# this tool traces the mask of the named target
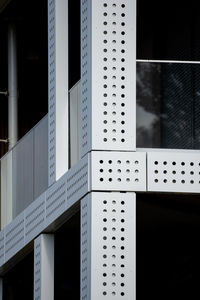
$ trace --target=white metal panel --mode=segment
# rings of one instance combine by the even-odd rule
[[[80,290],[81,291],[80,295],[80,299],[83,300],[87,300],[91,299],[91,292],[90,294],[91,288],[91,194],[86,195],[81,201],[81,213],[80,217],[81,231],[81,256],[80,275],[81,279]]]
[[[80,146],[81,158],[90,150],[91,146],[91,82],[92,78],[91,73],[91,0],[81,0],[81,78],[80,101]]]
[[[45,203],[46,193],[44,193],[34,201],[25,211],[25,244],[26,244],[36,237],[45,227]]]
[[[37,125],[33,130],[34,134],[34,199],[36,198],[48,188],[48,116],[45,116]]]
[[[3,300],[3,278],[0,278],[0,300]]]
[[[148,183],[148,191],[171,192],[200,193],[200,151],[192,152],[181,151],[175,152],[170,152],[165,151],[157,152],[151,152],[147,153]]]
[[[13,210],[12,203],[12,176],[12,151],[9,151],[1,160],[1,229],[5,227],[12,219],[12,208]]]
[[[94,299],[98,300],[107,299],[127,299],[136,300],[136,262],[135,258],[136,254],[136,202],[134,193],[108,193],[96,192],[91,194],[87,198],[82,200],[81,209],[82,209],[81,216],[82,220],[81,231],[82,240],[81,247],[81,299]]]
[[[55,25],[55,0],[48,0],[48,106],[49,104],[48,112],[49,110],[48,117],[48,179],[50,185],[55,181],[56,175],[56,170],[55,172],[56,164],[56,147],[55,143],[56,133],[56,80],[56,46]]]
[[[34,242],[34,300],[53,300],[54,298],[54,235],[52,234],[41,234]]]
[[[33,143],[33,129],[22,139],[16,144],[12,151],[13,155],[13,168],[12,172],[13,176],[12,178],[13,182],[13,219],[26,208],[34,199],[33,195],[34,177],[33,148],[34,150]]]
[[[4,261],[4,252],[5,254],[4,249],[4,231],[0,231],[0,266],[3,265]]]
[[[34,300],[40,300],[41,298],[41,239],[40,237],[36,239],[35,238],[34,245]]]
[[[5,228],[5,238],[4,236],[5,242],[5,262],[7,261],[13,256],[20,250],[24,247],[25,243],[24,238],[24,212],[22,212],[8,225]]]
[[[68,149],[69,144],[68,123],[68,0],[55,0],[56,6],[56,44],[56,181],[68,170]]]
[[[146,152],[117,152],[95,151],[91,151],[91,190],[99,190],[122,191],[146,191]]]
[[[49,34],[48,38],[49,42],[48,46],[49,48],[49,185],[51,185],[54,181],[59,179],[68,169],[68,96],[68,0],[48,0],[48,10]]]
[[[47,190],[46,195],[46,205],[45,209],[46,217],[46,226],[48,225],[58,218],[65,210],[65,206],[67,196],[66,193],[66,175],[64,175],[57,181],[56,181],[54,185],[53,185]]]
[[[80,159],[80,82],[79,82],[71,89],[70,94],[70,143],[70,166],[72,166],[76,164]]]
[[[89,160],[88,162],[89,157],[88,155],[83,158],[73,167],[67,172],[67,198],[66,209],[71,206],[77,201],[79,200],[88,192],[89,188]]]
[[[117,0],[113,3],[90,0],[86,1],[82,0],[82,4],[81,49],[81,65],[82,69],[81,74],[81,116],[82,120],[81,129],[81,133],[82,157],[87,151],[94,150],[115,150],[134,151],[136,146],[136,133],[135,135],[136,122],[135,109],[136,95],[136,0],[131,0],[125,1]]]

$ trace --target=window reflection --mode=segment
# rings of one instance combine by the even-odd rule
[[[158,63],[138,62],[137,65],[137,147],[154,147],[167,148],[190,149],[200,149],[200,144],[200,65],[196,64],[164,63]]]

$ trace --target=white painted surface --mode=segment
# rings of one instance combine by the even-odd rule
[[[134,193],[110,193],[94,192],[83,199],[81,203],[81,263],[81,299],[85,299],[90,300],[94,299],[98,300],[115,298],[117,300],[124,299],[136,300],[136,201]]]
[[[35,240],[34,245],[34,300],[53,300],[54,298],[54,235],[52,234],[42,234]]]

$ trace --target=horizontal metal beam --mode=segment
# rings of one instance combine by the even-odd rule
[[[135,192],[139,191],[156,192],[200,193],[200,151],[193,151],[191,156],[191,151],[178,151],[176,152],[159,150],[148,152],[143,151],[137,152],[99,151],[91,152],[82,159],[44,193],[31,204],[8,225],[0,232],[0,267],[7,263],[43,231],[47,232],[49,228],[54,231],[56,227],[55,223],[60,224],[72,214],[74,205],[88,193],[97,191],[100,192]],[[0,273],[2,272],[3,268],[1,268]]]

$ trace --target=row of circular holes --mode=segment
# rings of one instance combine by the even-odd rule
[[[112,133],[116,133],[116,128],[112,129]],[[105,136],[103,140],[105,142],[107,142],[108,140]],[[117,139],[115,138],[116,137],[112,138],[113,143],[114,141],[115,143]],[[107,129],[105,127],[103,131],[105,133],[107,133]],[[103,85],[104,89],[107,88],[107,84],[105,84]],[[116,33],[115,29],[111,32],[115,35]],[[125,113],[123,110],[121,113],[122,116],[126,114]],[[118,6],[114,3],[111,5],[114,7]],[[103,106],[107,106],[107,102],[104,102]],[[125,142],[125,139],[123,138],[122,137],[121,142]],[[116,13],[112,13],[113,17],[117,16],[116,15]],[[123,21],[120,25],[125,26],[125,24]],[[104,57],[103,61],[107,61],[107,59],[108,58]],[[117,61],[116,60],[116,58],[112,58],[113,62]],[[120,70],[125,71],[125,69],[123,66]],[[121,94],[121,97],[124,98],[125,96],[125,94]],[[111,114],[116,115],[116,113],[114,110]],[[113,120],[112,124],[116,124],[116,122],[117,121]],[[125,132],[125,130],[121,130],[121,133],[124,134]],[[103,6],[106,7],[107,7],[107,3],[104,3]],[[125,8],[125,4],[122,4],[121,7],[124,8]],[[124,35],[125,35],[125,31],[122,31],[121,34]],[[121,85],[121,88],[123,89],[126,87],[123,85]],[[125,13],[121,14],[122,17],[125,17]],[[107,33],[106,29],[104,32],[104,35],[108,34]],[[123,44],[126,42],[123,40],[120,42]],[[123,53],[126,51],[123,49],[120,51]],[[123,62],[126,60],[123,58],[120,60]],[[104,71],[106,71],[108,67],[104,67]],[[113,67],[113,71],[115,71],[117,67]],[[107,93],[104,93],[104,97],[107,97]],[[114,97],[117,95],[114,93],[111,95]],[[107,15],[107,14],[105,11],[104,14],[105,18]],[[107,23],[105,20],[104,23],[105,27],[107,24]],[[106,38],[104,41],[105,45],[107,42]],[[111,23],[115,26],[116,24],[116,22]],[[116,40],[111,41],[115,44],[116,42]],[[111,51],[116,52],[116,50],[115,48]],[[107,111],[104,111],[104,115],[107,114]],[[111,87],[116,88],[116,84]],[[108,123],[106,122],[108,121],[104,120],[104,124]],[[107,50],[105,47],[104,52],[107,52]],[[105,74],[104,79],[107,79],[107,77]],[[123,104],[122,102],[122,107],[125,106],[124,102]],[[114,106],[116,106],[116,104],[114,101]],[[116,79],[116,75],[115,77],[112,79]],[[122,123],[123,121],[121,122],[122,126],[124,123]],[[120,79],[124,80],[123,78]]]
[[[113,290],[111,294],[114,296],[116,295],[116,292],[114,291]],[[105,207],[102,212],[107,213],[107,209]],[[103,238],[104,241],[107,240],[107,236],[104,235]],[[116,273],[114,271],[111,276],[116,277]],[[112,240],[115,241],[117,237],[113,236],[112,236]],[[103,249],[106,250],[108,246],[104,245],[103,245]],[[104,272],[102,277],[106,277],[107,275],[108,274]],[[105,280],[103,283],[104,288],[106,285],[107,287],[107,284]],[[115,287],[117,283],[113,282],[112,282],[112,286]],[[107,294],[107,293],[104,289],[103,294],[105,297]],[[107,218],[103,218],[103,222],[107,222]],[[107,227],[103,227],[103,231],[107,231]],[[113,200],[112,203],[114,205],[116,204],[116,200]],[[114,268],[117,266],[113,262],[112,267]],[[124,273],[121,273],[121,277],[123,278],[125,276]],[[115,250],[116,248],[115,244],[114,246],[113,244],[112,249]],[[103,256],[104,259],[108,257],[107,256],[105,253]],[[114,255],[113,253],[112,258],[115,259],[116,257],[115,253]],[[107,265],[105,262],[103,265],[104,268],[108,266]],[[124,287],[124,282],[122,282],[120,287]],[[105,199],[103,202],[106,206],[107,202]],[[123,205],[126,203],[123,201],[121,201],[121,205]],[[116,219],[114,218],[113,217],[112,222],[116,222]],[[121,241],[123,241],[126,239],[123,237],[121,237]],[[121,268],[125,268],[124,264],[121,264]],[[121,292],[121,296],[123,296],[126,294],[123,292]],[[115,213],[116,211],[116,209],[112,209],[112,212]],[[124,223],[125,219],[121,219],[121,222]],[[117,229],[114,227],[111,229],[114,231]],[[121,246],[121,250],[124,250],[124,246]],[[121,255],[121,259],[124,259],[124,255]],[[122,233],[123,232],[125,228],[121,228]],[[126,211],[122,210],[121,209],[121,213],[123,213]]]
[[[130,160],[126,160],[126,164],[130,164],[132,162]],[[139,162],[140,161],[136,160],[135,159],[134,164],[139,164]],[[103,160],[99,160],[99,163],[102,164],[105,162]],[[108,163],[111,164],[114,162],[112,160],[108,160]],[[117,160],[117,163],[120,164],[123,162],[121,160]]]
[[[187,164],[185,162],[181,162],[181,166],[185,166]],[[158,161],[154,161],[154,164],[157,165],[160,163]],[[164,160],[163,165],[167,165],[168,163],[169,162],[165,161]],[[172,165],[176,165],[178,163],[174,161],[173,160]],[[194,162],[190,162],[190,166],[194,166]],[[200,161],[198,165],[200,166]]]
[[[121,178],[117,178],[117,181],[120,182],[123,180]],[[129,182],[132,180],[130,178],[126,178],[126,181]],[[99,179],[102,183],[104,180],[104,178],[100,177],[100,179]],[[134,179],[135,182],[139,182],[139,179],[137,178]],[[109,178],[108,181],[111,182],[114,180],[111,178]]]
[[[194,180],[190,180],[190,184],[194,184],[196,182]],[[185,180],[181,180],[181,183],[184,184],[185,184],[186,181]],[[172,182],[173,183],[177,183],[177,180],[173,179]],[[160,181],[157,179],[155,179],[154,182],[157,183]],[[164,179],[163,182],[166,183],[169,181],[166,179]],[[200,180],[199,183],[200,185]]]
[[[175,175],[176,173],[177,175],[177,171],[173,170],[171,173]],[[186,172],[182,170],[180,173],[183,175],[185,175]],[[158,170],[154,170],[154,173],[157,174],[160,172]],[[190,175],[194,175],[194,171],[190,171]],[[166,174],[169,172],[166,170],[164,170],[163,173]],[[199,174],[200,176],[200,171]]]
[[[104,169],[102,169],[98,170],[102,173],[104,172]],[[111,173],[114,171],[111,169],[109,169],[108,172]],[[120,173],[121,173],[121,169],[117,169],[117,172]],[[126,169],[126,172],[129,173],[130,173],[130,169]],[[138,173],[139,173],[139,170],[137,169],[133,172]]]

